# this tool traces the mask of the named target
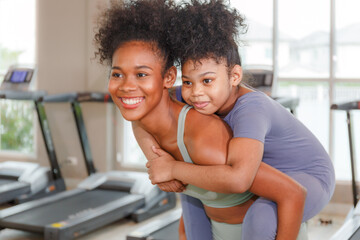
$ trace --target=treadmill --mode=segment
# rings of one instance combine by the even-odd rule
[[[360,204],[358,204],[359,199],[358,192],[356,184],[356,167],[355,152],[353,142],[352,132],[351,111],[360,110],[360,101],[351,101],[353,102],[348,102],[340,104],[335,104],[331,105],[331,110],[339,110],[346,111],[349,143],[350,157],[350,162],[352,178],[352,183],[353,203],[354,207],[349,213],[344,223],[340,229],[332,236],[331,240],[356,240],[360,239]]]
[[[165,217],[161,219],[154,220],[154,221],[135,230],[127,235],[126,240],[178,240],[179,238],[178,234],[179,220],[181,216],[182,212],[181,208],[174,210]]]
[[[264,69],[249,69],[244,71],[244,82],[250,86],[258,90],[263,92],[269,96],[270,96],[276,101],[278,102],[284,107],[290,110],[290,112],[294,115],[296,115],[296,108],[298,107],[299,103],[299,98],[287,97],[281,97],[271,96],[271,90],[272,90],[273,82],[273,71]]]
[[[50,194],[65,190],[65,184],[60,172],[59,166],[56,157],[55,150],[53,146],[53,141],[49,129],[46,116],[43,112],[43,106],[36,101],[47,93],[41,91],[29,91],[34,70],[29,68],[11,68],[5,76],[0,88],[0,99],[34,101],[40,125],[40,128],[43,136],[48,157],[50,164],[50,168],[41,166],[39,164],[30,162],[8,161],[0,163],[0,204],[9,203],[14,203],[16,204],[43,197]]]
[[[69,94],[67,98],[58,96],[46,97],[43,101],[50,102],[69,101],[74,103],[75,109],[74,114],[75,118],[82,127],[79,131],[82,144],[86,149],[85,161],[87,161],[88,171],[91,175],[80,183],[77,188],[35,201],[25,203],[0,211],[0,228],[9,228],[28,231],[43,234],[45,240],[63,240],[74,239],[92,231],[126,217],[131,217],[135,222],[144,220],[158,214],[175,206],[175,195],[163,192],[157,187],[151,184],[146,173],[133,172],[127,171],[114,171],[102,173],[96,173],[91,160],[90,150],[85,130],[82,119],[82,114],[80,109],[78,103],[82,101],[102,101],[109,99],[107,94],[91,93],[87,94]]]

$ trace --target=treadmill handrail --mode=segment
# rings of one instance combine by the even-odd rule
[[[331,105],[331,109],[336,110],[347,110],[345,111],[360,109],[360,101],[350,101],[352,102],[348,102],[339,104],[333,104]]]
[[[40,99],[44,97],[47,93],[46,92],[41,90],[35,91],[30,91],[32,92],[27,91],[23,91],[7,90],[3,90],[1,91],[0,92],[0,98],[12,100],[31,100],[35,101]]]
[[[76,127],[80,141],[81,146],[85,161],[85,165],[89,176],[90,175],[96,173],[96,169],[93,162],[93,157],[91,151],[90,144],[88,138],[81,108],[80,103],[85,102],[91,102],[112,103],[112,99],[108,93],[100,92],[71,92],[69,93],[58,94],[45,96],[42,100],[44,102],[59,103],[70,102],[72,110],[76,125]]]
[[[112,100],[109,94],[108,93],[98,92],[73,92],[71,93],[64,93],[62,94],[48,95],[43,98],[44,103],[45,102],[75,102],[73,101],[82,102],[112,102]]]
[[[47,153],[51,168],[52,176],[54,181],[58,179],[62,179],[62,177],[55,150],[49,124],[48,125],[48,121],[45,109],[43,102],[36,100],[35,103],[38,118],[41,130],[46,148]]]

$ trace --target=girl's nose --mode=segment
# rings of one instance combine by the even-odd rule
[[[199,84],[194,84],[192,90],[192,95],[195,96],[199,96],[203,94],[203,87]]]

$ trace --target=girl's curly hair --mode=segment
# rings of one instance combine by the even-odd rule
[[[100,63],[104,63],[111,64],[113,55],[117,48],[123,43],[134,40],[142,41],[151,43],[155,52],[157,52],[165,61],[165,70],[172,66],[174,62],[174,58],[170,50],[169,41],[167,40],[168,30],[171,29],[171,22],[169,21],[174,14],[175,8],[175,3],[171,0],[129,0],[122,3],[114,4],[101,15],[98,22],[99,26],[94,40],[97,47],[95,54],[96,58],[98,55]]]
[[[172,30],[169,38],[172,45],[172,50],[176,56],[178,62],[183,63],[188,60],[192,60],[196,62],[204,58],[214,58],[218,63],[221,59],[225,59],[228,67],[238,64],[241,65],[241,61],[239,56],[237,43],[239,34],[247,32],[247,26],[244,18],[235,8],[231,8],[224,0],[190,0],[190,2],[183,1],[179,7],[178,12],[173,18]]]

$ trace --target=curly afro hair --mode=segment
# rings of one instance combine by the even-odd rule
[[[130,0],[123,3],[114,4],[101,15],[98,22],[99,26],[94,40],[98,50],[95,53],[95,57],[99,56],[100,63],[111,64],[113,54],[120,45],[126,42],[134,40],[148,42],[152,44],[155,52],[166,61],[165,62],[164,71],[174,64],[174,58],[170,50],[169,41],[167,40],[168,32],[171,26],[170,18],[174,15],[175,5],[172,0]]]
[[[222,0],[190,0],[190,2],[183,1],[181,6],[179,6],[178,12],[173,18],[172,31],[169,37],[172,45],[173,51],[179,63],[183,63],[188,60],[193,60],[195,63],[204,58],[213,58],[218,62],[225,58],[228,68],[237,64],[241,65],[241,61],[239,56],[237,43],[239,34],[247,32],[247,26],[244,18],[235,8],[231,8]]]

